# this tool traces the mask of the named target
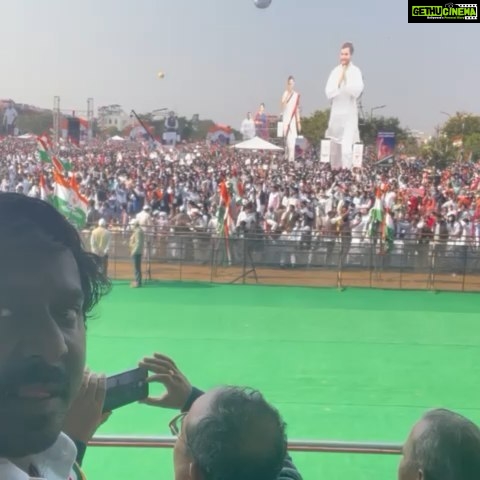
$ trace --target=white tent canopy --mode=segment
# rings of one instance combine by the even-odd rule
[[[124,138],[121,137],[117,135],[112,137],[108,140],[113,141],[124,141]]]
[[[262,139],[258,137],[253,138],[239,143],[232,147],[236,149],[251,150],[260,150],[279,151],[283,151],[283,148],[277,146]]]

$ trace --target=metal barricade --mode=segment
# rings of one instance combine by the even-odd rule
[[[196,281],[216,283],[250,283],[336,287],[356,287],[472,291],[480,291],[480,250],[473,239],[464,239],[462,243],[422,241],[415,238],[398,239],[389,245],[379,238],[329,237],[319,232],[295,232],[291,234],[234,236],[227,238],[207,233],[182,231],[161,234],[147,231],[143,260],[144,276],[146,280]],[[130,279],[134,275],[129,253],[129,232],[112,232],[109,263],[109,274],[112,279]],[[85,244],[89,245],[89,232],[83,232]]]
[[[362,454],[399,455],[402,453],[402,445],[398,444],[357,442],[329,441],[307,440],[291,440],[288,444],[289,451],[296,452],[320,452],[339,453]],[[95,436],[89,444],[90,446],[105,447],[155,448],[161,448],[166,449],[174,447],[176,439],[173,437],[150,437],[128,436]]]

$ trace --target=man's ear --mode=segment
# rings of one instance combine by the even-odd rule
[[[195,462],[191,462],[189,465],[189,479],[194,480],[203,480],[203,476],[198,466]],[[422,479],[423,480],[423,476]]]

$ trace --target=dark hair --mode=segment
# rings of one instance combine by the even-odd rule
[[[350,54],[353,54],[354,52],[354,48],[353,43],[349,42],[345,42],[344,44],[343,42],[341,49],[349,48]]]
[[[477,480],[480,476],[480,429],[472,422],[459,414],[443,409],[438,409],[426,413],[421,419],[425,424],[425,429],[412,445],[410,461],[414,463],[416,468],[422,469],[424,474],[424,480],[445,480],[449,479],[464,480]]]
[[[294,80],[294,76],[290,75],[287,80],[287,82],[292,81],[290,80]]]
[[[111,285],[109,280],[103,275],[97,256],[85,250],[80,236],[76,229],[67,221],[65,217],[49,204],[41,200],[14,193],[1,193],[0,198],[0,240],[13,243],[13,249],[19,242],[39,252],[50,250],[69,250],[73,255],[78,267],[83,292],[85,296],[83,310],[85,317],[99,301],[110,289]]]
[[[222,387],[215,398],[208,415],[192,425],[186,424],[186,440],[191,456],[200,469],[205,480],[276,480],[281,470],[287,450],[285,425],[276,409],[268,404],[260,392],[248,388],[234,387]]]

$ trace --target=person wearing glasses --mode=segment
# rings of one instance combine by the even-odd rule
[[[177,437],[174,452],[175,480],[211,480],[219,478],[226,480],[243,478],[251,480],[303,480],[287,452],[285,425],[278,411],[265,400],[261,393],[253,389],[238,387],[220,387],[204,392],[192,386],[186,377],[169,357],[158,354],[140,361],[140,366],[149,370],[152,374],[149,378],[149,382],[159,382],[165,386],[166,391],[161,397],[150,397],[142,402],[152,406],[182,410],[172,420],[169,425],[172,434]]]

